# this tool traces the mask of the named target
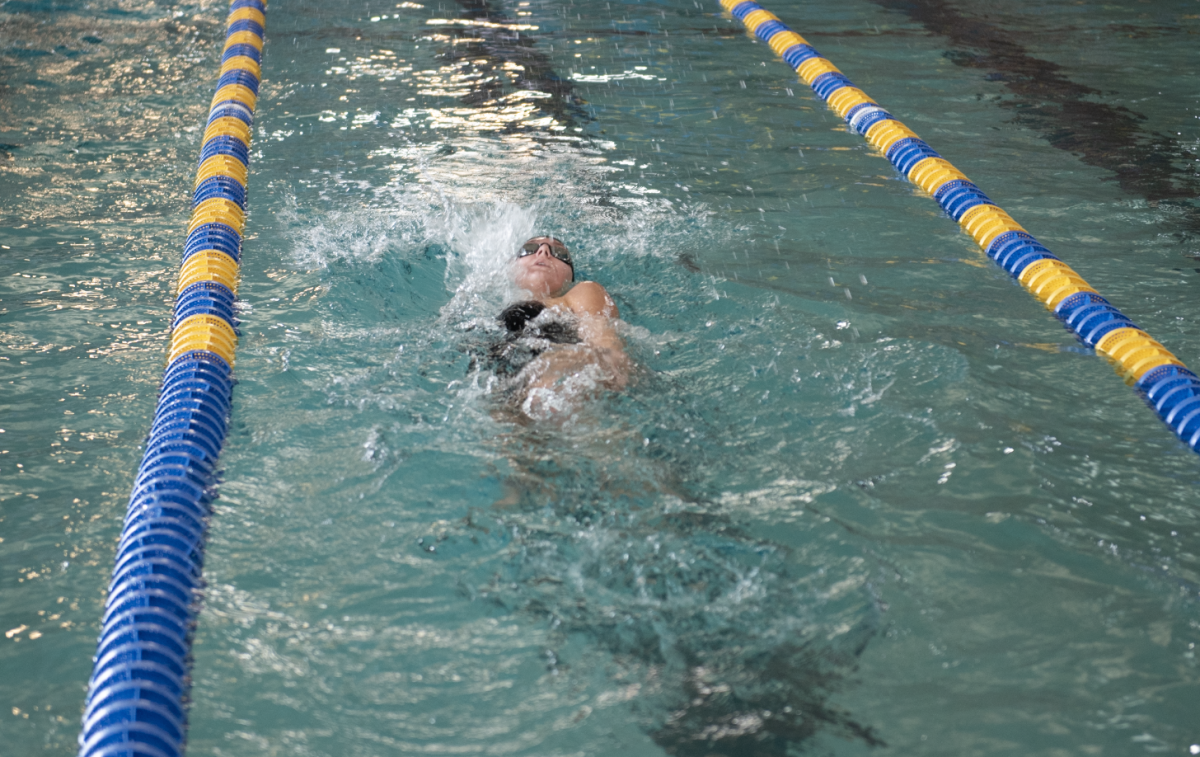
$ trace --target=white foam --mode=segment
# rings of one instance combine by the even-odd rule
[[[293,239],[292,258],[298,266],[309,269],[324,269],[334,260],[349,260],[367,263],[376,262],[392,249],[403,249],[418,244],[424,235],[422,227],[417,218],[367,207],[345,210],[316,211],[300,207],[292,197],[287,209],[278,213],[276,217],[289,228],[289,236]]]
[[[498,201],[484,206],[450,207],[428,230],[429,236],[437,240],[447,249],[446,286],[454,294],[441,310],[443,319],[456,320],[494,316],[502,302],[515,296],[516,292],[510,280],[509,269],[514,256],[513,252],[523,241],[535,235],[540,214],[535,207],[525,207],[509,202]]]

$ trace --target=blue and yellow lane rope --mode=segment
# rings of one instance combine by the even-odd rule
[[[253,119],[260,84],[266,0],[232,0],[221,66],[204,135],[193,191],[193,205],[178,279],[167,364],[153,421],[126,515],[108,593],[79,740],[81,757],[179,757],[184,753],[191,639],[201,578],[204,536],[218,458],[226,435],[232,397],[232,372],[238,337],[234,308],[245,219],[247,171]]]
[[[980,248],[1059,318],[1088,347],[1112,361],[1118,374],[1141,395],[1160,418],[1192,449],[1200,452],[1200,380],[1183,362],[1129,319],[982,192],[971,180],[854,84],[814,47],[756,2],[739,0],[720,0],[720,4],[794,69],[805,83],[856,132],[880,150],[899,172],[930,195],[977,243]]]

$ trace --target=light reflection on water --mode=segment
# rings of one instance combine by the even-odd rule
[[[252,178],[235,417],[206,569],[209,585],[198,635],[190,749],[193,754],[374,754],[406,750],[541,754],[782,753],[785,748],[858,755],[876,738],[905,753],[1115,753],[1184,749],[1195,740],[1195,462],[1096,358],[1079,354],[1059,326],[979,256],[970,243],[731,23],[698,6],[444,3],[336,10],[315,3],[273,8]],[[218,32],[215,14],[199,7],[21,8],[2,6],[9,35],[3,173],[3,356],[11,369],[0,457],[4,630],[26,626],[0,646],[6,739],[23,755],[71,749],[113,544],[161,369],[173,272]],[[1011,212],[1192,364],[1191,269],[1184,211],[1123,194],[1104,174],[997,116],[996,95],[964,66],[947,67],[937,38],[867,2],[819,7],[772,8],[922,132]],[[641,380],[556,427],[520,426],[499,413],[469,355],[508,296],[502,269],[515,243],[538,230],[568,239],[583,277],[601,281],[616,297]],[[1025,29],[1031,10],[1006,2],[1004,18],[1038,56],[1084,42],[1060,29]],[[1139,100],[1150,133],[1182,124],[1177,108]],[[1104,36],[1111,56],[1130,64],[1148,53],[1138,37]],[[1097,33],[1131,20],[1112,8],[1095,15]],[[1114,103],[1134,91],[1114,73]]]

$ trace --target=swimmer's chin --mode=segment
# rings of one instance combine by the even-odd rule
[[[539,300],[547,298],[556,298],[564,296],[576,282],[572,281],[561,282],[552,270],[540,269],[536,268],[511,278],[511,283],[518,291],[531,298]]]

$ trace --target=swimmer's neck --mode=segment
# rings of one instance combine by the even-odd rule
[[[576,282],[570,282],[556,293],[552,294],[544,290],[540,292],[525,289],[519,290],[528,294],[530,300],[538,301],[547,307],[556,307],[554,306],[565,304],[569,293],[574,286]]]

